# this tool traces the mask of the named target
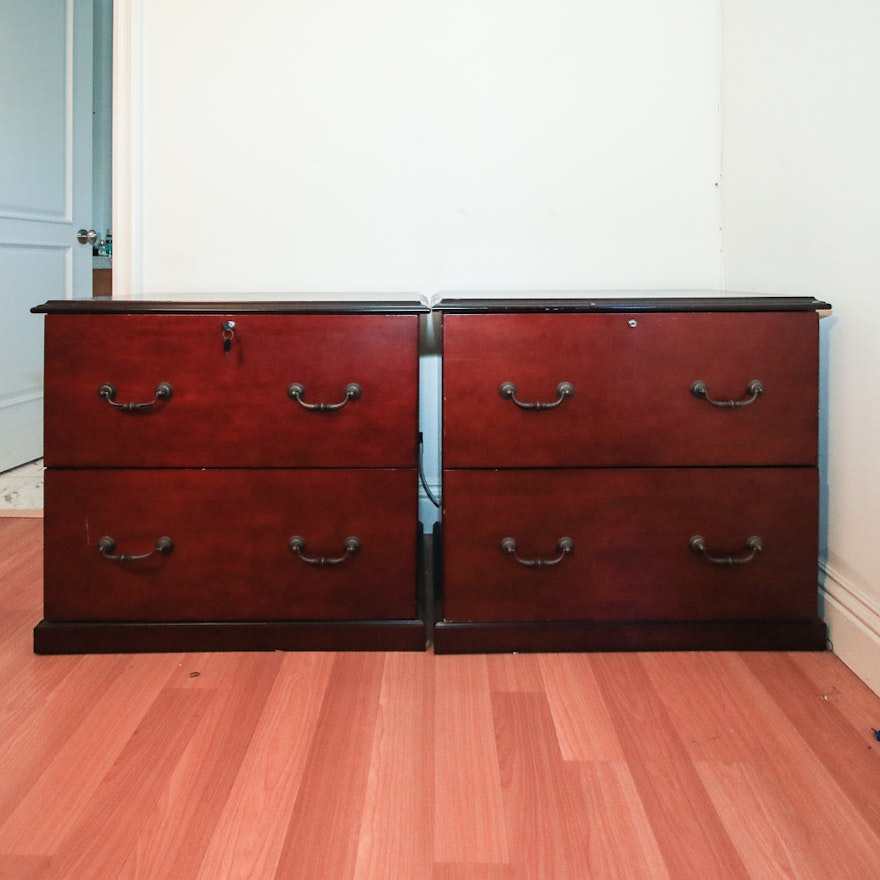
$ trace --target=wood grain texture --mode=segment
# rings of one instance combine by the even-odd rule
[[[573,655],[567,656],[565,664],[561,664],[551,655],[539,655],[538,660],[563,759],[571,761],[594,762],[624,762],[623,751],[610,713],[592,668],[589,655]]]
[[[53,870],[48,876],[53,880],[73,877],[89,880],[119,875],[119,868],[140,851],[145,830],[148,838],[153,836],[149,829],[151,815],[166,795],[171,777],[182,760],[188,744],[198,726],[200,716],[208,709],[212,696],[206,691],[194,692],[164,688],[144,716],[108,772],[99,780],[92,796],[74,819],[70,830],[56,847],[51,862]],[[120,876],[151,877],[147,869],[133,874],[127,870]],[[174,829],[168,825],[165,830],[170,834]]]
[[[573,880],[585,876],[584,842],[585,832],[583,804],[574,765],[566,765],[561,758],[545,694],[493,693],[493,717],[500,769],[505,821],[507,827],[510,858],[516,878],[534,877],[543,880]]]
[[[870,728],[880,728],[880,701],[832,653],[665,653],[481,655],[304,652],[33,656],[28,629],[15,624],[0,639],[0,880],[286,880],[303,877],[331,880],[660,880],[866,878],[874,876],[880,847],[880,815],[876,803],[880,748]],[[39,552],[41,521],[3,519],[0,535],[0,625],[17,613],[35,621],[40,615],[39,566],[26,557]]]
[[[378,714],[384,663],[384,655],[336,654],[296,802],[291,817],[277,871],[277,877],[351,877],[355,868],[361,819],[364,811],[372,745]]]
[[[128,665],[93,702],[85,704],[88,712],[74,730],[67,732],[58,750],[45,765],[41,760],[41,773],[0,829],[0,850],[12,853],[49,855],[55,851],[74,825],[77,816],[85,810],[103,778],[111,771],[117,758],[134,737],[140,720],[160,695],[168,665],[167,659],[150,655]],[[40,823],[48,830],[41,840],[39,849],[35,849],[31,829]],[[101,726],[101,748],[94,748],[94,730]]]
[[[417,459],[417,421],[418,317],[414,315],[239,315],[230,352],[223,351],[222,315],[90,314],[51,314],[46,320],[45,410],[45,463],[50,467],[223,467],[234,461],[241,467],[414,467]],[[105,382],[115,387],[117,404],[150,402],[160,381],[172,384],[172,398],[136,412],[120,412],[97,394]],[[305,387],[305,402],[336,404],[346,399],[346,385],[357,382],[363,395],[336,411],[309,411],[287,396],[288,387],[296,381]]]
[[[46,560],[44,586],[45,617],[50,621],[118,622],[383,620],[412,619],[416,613],[415,471],[389,469],[257,470],[231,468],[219,470],[125,469],[48,471],[45,496],[53,514],[45,523]],[[161,534],[173,537],[174,552],[118,565],[102,557],[97,544],[103,535],[114,536],[118,552],[148,552]],[[360,550],[338,566],[306,565],[287,546],[295,533],[306,538],[306,556],[344,556],[345,537],[355,534],[361,542]]]
[[[813,313],[672,313],[635,316],[619,314],[446,314],[443,319],[443,455],[446,468],[729,465],[810,465],[816,463],[818,347],[818,317]],[[758,378],[767,392],[753,407],[717,409],[689,392],[696,379],[706,382],[715,400],[742,400],[749,381]],[[515,384],[520,402],[557,402],[559,382],[570,382],[575,393],[553,409],[523,409],[499,393],[504,382]]]
[[[212,837],[197,875],[197,880],[214,880],[220,878],[272,877],[275,871],[284,841],[290,814],[293,810],[333,662],[333,655],[327,652],[297,655],[285,655],[262,714]]]
[[[721,879],[744,878],[748,875],[719,818],[693,764],[688,758],[683,741],[677,735],[668,713],[637,655],[598,655],[594,660],[597,678],[607,700],[623,750],[645,808],[651,820],[663,857],[673,876]]]
[[[810,652],[790,655],[793,662],[812,683],[814,696],[825,702],[830,702],[860,736],[869,728],[878,728],[876,713],[876,695],[863,681],[851,674],[847,667],[840,663],[830,664],[823,662],[823,655]]]
[[[880,804],[875,792],[865,787],[865,779],[877,778],[878,766],[876,750],[863,748],[864,735],[854,731],[845,718],[817,695],[815,686],[798,669],[788,655],[764,655],[746,656],[745,660],[752,673],[762,682],[790,725],[803,740],[811,758],[817,761],[856,807],[875,827],[880,826]]]
[[[162,795],[153,806],[139,835],[138,842],[122,867],[120,877],[191,877],[196,874],[250,744],[282,660],[281,654],[265,654],[257,659],[239,654],[220,658],[214,669],[203,669],[197,681],[204,686],[194,689],[167,688],[200,699],[206,694],[210,699],[167,782]]]
[[[398,877],[410,880],[431,880],[433,868],[432,837],[434,790],[432,785],[434,718],[432,710],[434,687],[432,658],[426,654],[395,653],[386,656],[379,698],[379,708],[374,731],[354,873],[355,880],[377,880],[384,877]]]
[[[583,812],[586,831],[586,870],[580,875],[586,877],[626,877],[665,880],[670,876],[631,772],[625,761],[592,761],[579,764],[584,803]]]
[[[817,616],[815,524],[818,513],[818,476],[812,468],[655,468],[570,470],[562,469],[448,470],[444,473],[444,621],[701,622],[813,621]],[[760,535],[767,549],[754,565],[715,566],[688,546],[693,535],[703,535],[716,554],[739,556],[749,535]],[[558,560],[557,542],[565,535],[573,541],[573,552],[553,565],[525,566],[500,548],[503,537],[513,537],[523,560]]]
[[[495,733],[486,656],[464,656],[435,658],[435,699],[434,788],[435,795],[434,844],[435,860],[444,863],[505,863],[509,858],[497,740]]]

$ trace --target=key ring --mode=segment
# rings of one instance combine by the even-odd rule
[[[235,335],[234,329],[235,325],[235,321],[225,321],[221,323],[222,331],[223,349],[227,356],[232,346],[232,341]]]

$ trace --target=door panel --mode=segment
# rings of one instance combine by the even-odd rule
[[[76,243],[75,230],[91,221],[91,87],[92,3],[87,0],[0,0],[0,130],[3,134],[3,147],[0,151],[0,320],[4,336],[0,359],[0,471],[40,457],[42,453],[42,317],[29,314],[30,307],[50,298],[89,296],[91,291],[91,248]]]

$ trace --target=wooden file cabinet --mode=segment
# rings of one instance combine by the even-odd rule
[[[817,614],[817,530],[818,310],[828,305],[802,298],[716,297],[695,299],[535,300],[441,300],[443,347],[443,611],[433,633],[437,652],[484,651],[659,649],[823,649],[826,629]]]
[[[417,372],[420,305],[413,303],[151,303],[90,300],[51,302],[34,310],[45,314],[45,534],[44,619],[34,630],[37,653],[176,650],[425,649],[427,630],[419,605]]]

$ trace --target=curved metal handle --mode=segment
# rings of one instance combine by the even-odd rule
[[[501,542],[501,551],[506,555],[512,556],[519,564],[528,567],[542,568],[557,565],[566,556],[572,554],[574,547],[573,539],[567,537],[561,537],[557,543],[558,556],[547,559],[538,558],[528,559],[521,557],[517,554],[517,541],[511,537],[504,537]]]
[[[747,406],[753,403],[757,398],[765,393],[765,389],[763,384],[760,380],[754,379],[747,384],[746,393],[751,396],[748,399],[736,401],[717,401],[711,398],[706,381],[698,380],[692,383],[690,391],[695,397],[703,399],[713,406],[721,408],[734,408]]]
[[[330,411],[339,410],[351,400],[356,400],[360,398],[362,391],[360,385],[356,383],[350,383],[346,386],[345,393],[345,397],[341,402],[332,404],[324,403],[311,404],[304,401],[305,387],[300,383],[296,382],[291,384],[287,390],[287,395],[298,403],[307,410],[318,411]]]
[[[689,545],[692,551],[702,554],[708,561],[716,565],[727,567],[747,564],[753,561],[758,553],[762,552],[764,548],[762,540],[759,536],[750,536],[746,542],[747,555],[739,556],[715,556],[710,554],[703,536],[694,534],[689,541]]]
[[[102,556],[106,559],[123,563],[145,559],[156,553],[163,555],[168,555],[174,550],[174,542],[170,537],[164,536],[157,539],[155,547],[147,553],[141,554],[115,554],[116,542],[114,538],[109,536],[104,536],[99,541],[97,547]]]
[[[574,387],[572,383],[565,381],[558,384],[556,388],[556,392],[558,396],[557,400],[550,402],[523,402],[516,398],[517,387],[513,382],[506,381],[502,383],[499,389],[500,395],[504,398],[513,401],[518,407],[528,410],[549,410],[557,407],[567,398],[574,396]]]
[[[141,403],[136,402],[122,403],[116,403],[115,399],[117,392],[115,386],[109,383],[105,383],[100,386],[98,390],[98,395],[114,408],[128,412],[139,411],[150,408],[159,401],[165,401],[170,400],[173,395],[173,389],[170,383],[166,382],[160,382],[156,387],[153,400]]]
[[[350,556],[360,551],[362,544],[356,536],[350,536],[344,540],[344,555],[337,557],[308,557],[304,555],[306,546],[305,541],[301,536],[295,535],[289,539],[289,549],[298,556],[304,562],[310,565],[322,567],[341,564]]]

